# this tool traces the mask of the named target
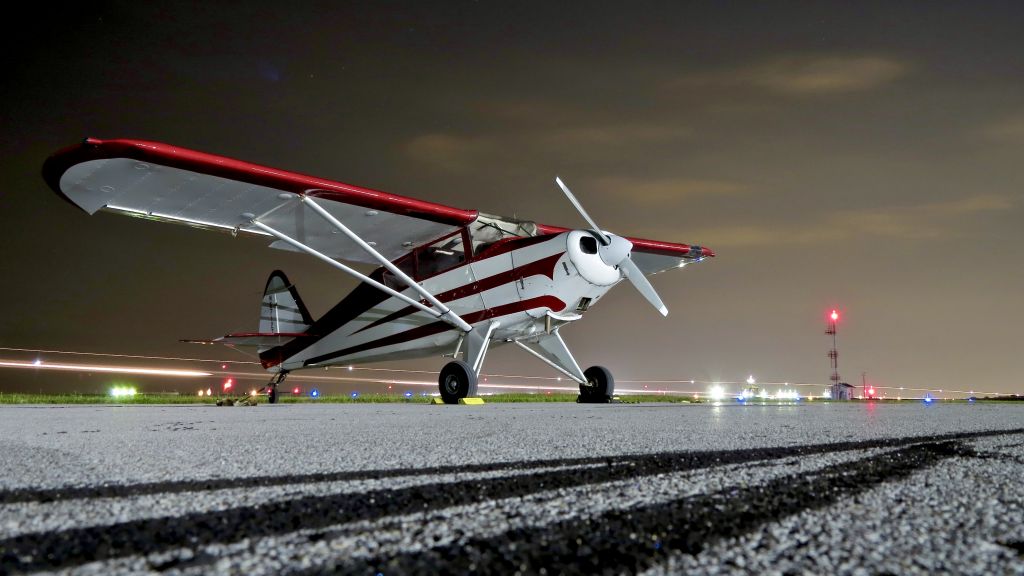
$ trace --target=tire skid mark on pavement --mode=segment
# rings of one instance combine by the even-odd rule
[[[469,482],[484,478],[500,476],[508,477],[531,473],[530,469],[525,470],[444,474],[433,477],[413,476],[390,478],[385,481],[362,480],[209,491],[198,497],[193,493],[173,493],[165,495],[148,495],[119,498],[94,498],[79,500],[60,500],[52,502],[31,502],[0,505],[0,518],[9,517],[30,518],[13,528],[0,522],[0,539],[11,538],[19,535],[63,530],[73,527],[97,527],[144,519],[212,512],[234,508],[259,505],[270,500],[284,501],[302,497],[350,494],[356,496],[385,487],[392,490],[434,483],[452,483]],[[562,471],[599,466],[591,465],[533,469],[533,471]]]
[[[435,483],[406,488],[374,490],[361,494],[339,494],[300,498],[218,511],[130,521],[106,526],[75,528],[60,531],[28,534],[0,540],[0,561],[7,570],[18,571],[52,569],[132,555],[144,555],[187,546],[195,549],[207,544],[283,534],[306,528],[312,529],[424,510],[452,507],[481,501],[522,496],[551,490],[675,472],[683,472],[727,465],[832,452],[906,446],[922,443],[944,446],[954,440],[1022,433],[1024,429],[1013,429],[803,446],[722,451],[683,452],[547,461],[549,468],[553,462],[578,464],[583,460],[607,465],[579,470],[536,472],[510,477],[487,478],[454,487],[447,483]],[[518,469],[528,463],[502,463],[490,466]],[[908,454],[929,454],[928,449],[908,450]],[[518,537],[514,532],[503,536],[502,540]],[[654,515],[652,521],[661,522],[667,519]],[[633,511],[625,510],[614,514],[630,515]]]
[[[726,451],[695,452],[675,451],[661,453],[536,460],[428,467],[328,472],[267,476],[178,480],[130,484],[78,485],[50,488],[25,487],[0,490],[0,504],[27,502],[47,502],[95,498],[118,498],[141,495],[207,491],[240,488],[254,488],[313,483],[392,478],[418,475],[429,476],[458,473],[514,470],[595,464],[627,463],[637,460],[699,454],[722,454]],[[973,433],[955,433],[925,436],[831,443],[778,448],[757,448],[727,451],[731,453],[759,453],[766,459],[788,456],[799,456],[831,451],[843,451],[871,447],[879,448],[904,446],[915,442],[962,438],[964,434],[982,434],[988,436],[1024,432],[1024,428]]]
[[[394,574],[421,572],[428,566],[438,573],[537,573],[543,568],[550,573],[618,573],[643,571],[674,553],[697,554],[710,543],[749,532],[759,526],[806,510],[821,508],[885,482],[900,480],[951,457],[972,457],[974,451],[957,441],[943,441],[915,445],[848,463],[832,465],[806,476],[788,475],[754,486],[733,489],[647,506],[613,510],[594,518],[573,519],[544,527],[515,529],[494,538],[468,539],[453,546],[438,547],[414,554],[397,555],[325,568],[329,571],[348,573],[364,572]]]
[[[621,480],[595,485],[587,485],[541,492],[526,496],[484,501],[473,504],[387,517],[374,521],[362,521],[316,530],[305,529],[285,535],[252,540],[243,554],[229,558],[227,569],[255,574],[279,574],[284,566],[333,566],[341,558],[367,560],[382,556],[456,544],[465,534],[476,538],[497,536],[516,528],[548,525],[572,516],[579,518],[596,516],[613,509],[648,505],[754,483],[761,483],[771,478],[796,473],[812,473],[825,466],[878,454],[890,449],[869,449],[861,451],[824,454],[797,460],[781,459],[766,463],[736,464],[706,469]],[[210,546],[203,551],[220,554]]]

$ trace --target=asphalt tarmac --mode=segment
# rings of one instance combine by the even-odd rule
[[[1024,574],[1024,405],[951,403],[742,405],[498,404],[471,406],[309,404],[221,408],[210,406],[0,406],[0,573],[56,572],[75,574],[163,573],[170,574],[646,573],[773,574]]]

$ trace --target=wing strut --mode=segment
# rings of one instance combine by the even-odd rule
[[[250,223],[258,228],[270,234],[304,252],[320,259],[326,263],[337,268],[350,275],[383,291],[432,316],[448,323],[464,332],[470,332],[473,328],[459,317],[450,311],[443,313],[427,306],[365,275],[310,247],[253,218]]]
[[[441,302],[437,298],[362,239],[311,198],[307,196],[302,196],[301,201],[309,206],[330,224],[339,230],[404,283],[418,293],[435,307],[441,313],[438,317],[454,325],[465,332],[471,332],[473,328]],[[450,318],[453,322],[449,321],[446,317]]]

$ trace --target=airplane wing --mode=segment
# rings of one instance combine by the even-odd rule
[[[129,139],[103,140],[88,138],[79,144],[59,151],[45,161],[42,176],[54,191],[89,214],[105,210],[151,220],[179,223],[201,228],[273,238],[250,222],[254,219],[335,259],[374,264],[379,263],[366,251],[353,243],[323,218],[304,210],[299,195],[309,196],[382,255],[393,261],[413,248],[443,236],[477,220],[479,213],[255,164],[160,143]],[[703,247],[633,238],[628,238],[633,244],[633,261],[648,276],[714,255],[712,251]],[[536,224],[536,234],[558,234],[569,228]],[[291,245],[275,239],[270,247],[295,251]]]
[[[102,140],[91,138],[56,153],[45,161],[42,175],[52,189],[90,215],[102,209],[147,219],[180,223],[202,228],[273,238],[250,223],[253,218],[333,258],[357,262],[377,264],[368,253],[340,234],[327,221],[302,209],[299,194],[314,197],[324,209],[391,261],[415,247],[445,235],[476,220],[478,213],[323,179],[154,142],[135,140]],[[295,250],[283,241],[273,241],[270,247]]]
[[[626,237],[633,245],[631,253],[631,258],[645,275],[652,275],[676,268],[680,268],[689,263],[698,262],[704,258],[716,256],[710,248],[700,246]],[[537,224],[538,234],[556,234],[570,230],[561,227]]]

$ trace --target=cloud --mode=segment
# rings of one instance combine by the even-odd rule
[[[485,138],[464,136],[444,133],[431,133],[416,136],[406,143],[405,150],[410,157],[417,161],[451,172],[460,172],[472,167],[479,158],[488,156],[493,151],[491,142]]]
[[[982,194],[950,201],[909,207],[897,207],[878,209],[841,211],[819,221],[795,225],[740,224],[687,230],[685,240],[715,247],[729,247],[776,244],[815,244],[872,237],[912,240],[926,240],[956,235],[956,227],[963,224],[972,215],[987,212],[995,212],[1012,209],[1014,204],[1008,197]]]
[[[798,96],[808,96],[838,94],[867,91],[892,82],[905,74],[908,66],[896,60],[879,56],[787,56],[773,59],[751,66],[725,71],[694,75],[680,81],[687,86],[754,87],[785,95]]]
[[[1024,113],[1012,115],[991,123],[979,130],[980,136],[986,140],[998,143],[1007,144],[1024,143]]]
[[[646,179],[619,177],[592,178],[587,185],[589,191],[607,196],[626,197],[634,201],[649,205],[663,205],[700,196],[729,196],[744,193],[749,189],[741,183],[722,180],[678,178],[650,178]]]
[[[568,150],[606,157],[608,150],[626,150],[635,151],[645,146],[667,145],[689,137],[692,131],[686,126],[668,123],[657,124],[640,122],[624,123],[595,123],[530,128],[526,127],[468,135],[440,132],[417,135],[406,142],[404,149],[412,159],[451,172],[461,172],[484,163],[488,165],[504,162],[510,154],[544,158]]]
[[[688,137],[692,134],[692,130],[684,126],[668,124],[633,123],[605,124],[595,123],[595,124],[550,130],[536,134],[536,139],[549,146],[559,147],[570,146],[633,146],[652,143],[663,143]]]

